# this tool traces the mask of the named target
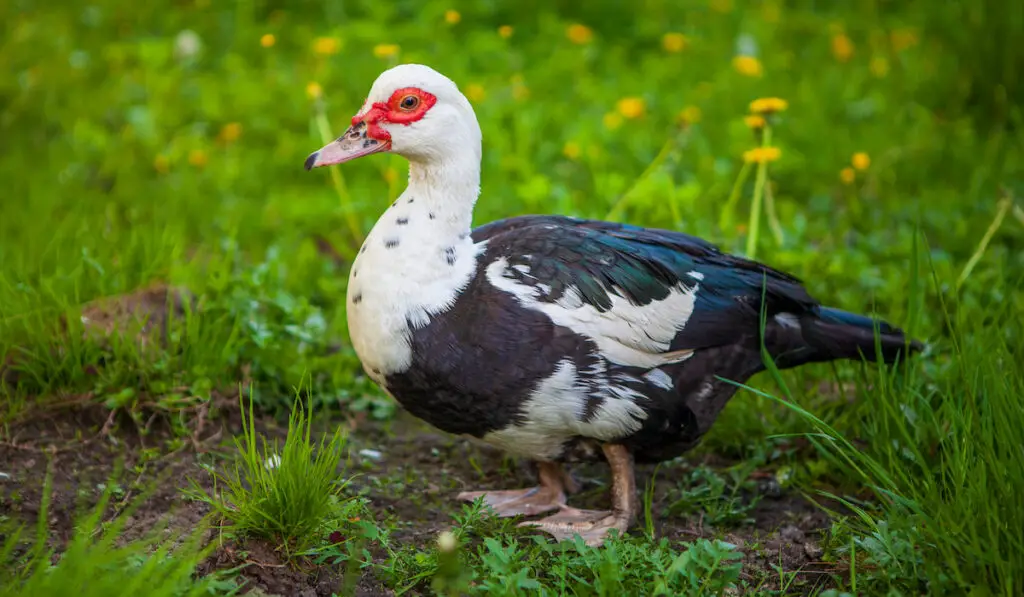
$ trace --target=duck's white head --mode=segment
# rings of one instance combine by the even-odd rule
[[[343,135],[309,156],[305,163],[306,169],[342,163],[377,152],[391,152],[401,155],[416,164],[428,167],[454,161],[472,160],[479,164],[481,152],[481,132],[473,109],[453,81],[428,66],[416,64],[403,64],[383,72],[374,82],[363,106],[352,119],[352,124]]]

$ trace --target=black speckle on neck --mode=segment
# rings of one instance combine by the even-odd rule
[[[434,212],[431,212],[427,215],[429,215],[429,219],[432,220],[436,219],[436,216]]]
[[[467,239],[466,238],[470,235],[469,234],[468,232],[467,232],[460,233],[459,238],[461,240]]]
[[[352,298],[352,304],[358,304],[360,303],[362,299],[362,294],[360,293],[356,293]]]
[[[456,253],[455,248],[450,246],[450,247],[445,248],[444,252],[447,264],[451,266],[456,263]]]
[[[396,199],[391,205],[391,207],[395,207],[397,205],[398,201]]]
[[[352,273],[352,277],[354,278],[358,276],[358,270],[357,268],[353,268]]]
[[[408,204],[412,204],[414,202],[414,198],[409,198],[407,201]]]
[[[360,249],[359,252],[360,254],[365,253],[365,252],[367,249],[367,245],[365,244],[363,244]]]
[[[399,225],[406,225],[410,222],[408,217],[400,217],[396,219],[396,224]]]
[[[385,247],[389,249],[396,247],[399,245],[399,239],[395,238],[391,239],[387,239],[385,242]]]

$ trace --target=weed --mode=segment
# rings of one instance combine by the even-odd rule
[[[742,489],[755,490],[754,483],[749,480],[749,475],[753,468],[746,462],[743,471],[731,470],[729,482],[712,468],[702,465],[690,471],[687,487],[680,487],[681,496],[668,505],[668,511],[673,514],[691,517],[699,515],[713,526],[738,526],[752,521],[749,514],[756,506],[761,496],[756,494],[746,499],[741,493]]]
[[[426,549],[389,550],[389,556],[378,568],[378,575],[386,579],[402,594],[428,584],[440,595],[552,595],[567,594],[605,596],[629,594],[674,595],[718,595],[727,587],[738,587],[741,555],[734,546],[721,541],[699,540],[691,544],[672,544],[666,538],[656,542],[633,538],[614,538],[602,548],[587,547],[582,541],[554,543],[548,539],[514,527],[508,520],[491,517],[480,503],[466,505],[455,517],[452,529],[441,534],[436,545]]]
[[[669,589],[672,580],[679,577],[684,578],[688,587],[693,594],[718,595],[725,589],[734,588],[742,568],[740,561],[743,555],[736,551],[736,546],[722,541],[715,540],[699,539],[675,558],[668,570],[667,579],[661,580],[655,585],[654,595],[672,594]]]

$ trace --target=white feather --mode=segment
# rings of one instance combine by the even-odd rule
[[[559,363],[551,376],[541,381],[531,393],[523,408],[523,421],[485,435],[483,441],[498,448],[520,456],[537,459],[551,459],[559,456],[565,443],[572,438],[580,436],[605,441],[613,441],[632,434],[641,427],[646,414],[633,400],[638,396],[635,392],[615,385],[595,384],[606,390],[601,405],[589,421],[582,421],[587,402],[594,393],[587,379],[581,379],[572,360],[566,359]],[[599,365],[593,373],[603,373],[603,366]]]
[[[779,313],[774,316],[775,321],[783,326],[799,330],[801,327],[797,316],[791,313],[787,313]]]
[[[647,372],[644,377],[648,383],[665,390],[671,390],[673,387],[673,382],[670,376],[662,370],[655,368]]]
[[[542,312],[554,322],[594,341],[605,358],[616,364],[648,368],[681,361],[692,355],[689,351],[669,351],[672,340],[685,326],[693,312],[699,284],[689,288],[681,284],[671,289],[666,298],[643,305],[634,305],[621,296],[609,293],[612,304],[611,308],[603,312],[584,302],[576,287],[567,288],[560,299],[553,304],[538,300],[539,294],[535,287],[519,283],[508,273],[509,265],[507,259],[499,258],[486,267],[486,278],[495,287],[513,295],[522,306]]]

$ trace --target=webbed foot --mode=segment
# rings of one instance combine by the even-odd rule
[[[513,490],[493,490],[461,492],[456,498],[465,501],[474,501],[482,496],[484,501],[497,516],[508,517],[519,515],[533,516],[560,509],[566,505],[566,491],[575,491],[575,486],[557,463],[539,462],[539,486],[525,489]]]
[[[557,513],[537,521],[522,522],[519,526],[524,527],[534,527],[547,533],[559,540],[573,540],[575,535],[579,535],[587,546],[601,546],[611,529],[617,529],[620,535],[624,534],[632,522],[629,515],[625,512],[590,510],[582,510],[566,506]]]
[[[611,470],[611,493],[613,509],[609,511],[582,510],[566,506],[561,508],[558,513],[540,520],[520,523],[520,527],[534,527],[550,534],[559,540],[572,540],[575,535],[579,535],[588,546],[600,546],[612,529],[617,529],[620,535],[624,534],[634,521],[638,508],[635,485],[635,477],[632,454],[624,446],[617,444],[604,444],[602,448]]]

